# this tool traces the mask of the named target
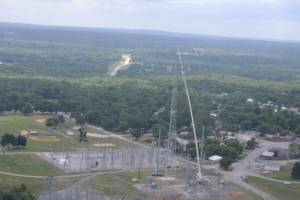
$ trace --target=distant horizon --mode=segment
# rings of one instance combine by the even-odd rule
[[[139,31],[148,32],[149,35],[151,32],[171,34],[178,34],[182,36],[186,36],[201,37],[201,36],[208,37],[215,37],[231,39],[244,40],[262,41],[271,42],[279,42],[296,43],[300,43],[300,39],[298,40],[294,40],[270,38],[256,37],[250,37],[236,36],[222,35],[206,34],[200,33],[180,32],[172,31],[168,30],[150,29],[135,28],[117,27],[106,27],[86,26],[67,25],[51,24],[44,24],[32,23],[20,22],[0,21],[0,23],[5,24],[13,24],[18,25],[33,26],[48,27],[65,28],[69,28],[90,29],[97,29],[118,30],[135,31]]]
[[[300,41],[300,1],[290,0],[180,0],[42,0],[0,0],[0,6],[1,10],[0,15],[0,21],[6,22],[54,26],[64,26],[94,28],[105,28],[139,30],[157,30],[169,32],[202,35],[208,35],[226,37],[278,41]]]

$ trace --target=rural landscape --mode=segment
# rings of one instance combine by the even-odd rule
[[[300,194],[300,42],[248,39],[157,31],[53,26],[0,22],[0,200],[178,200],[298,200]]]

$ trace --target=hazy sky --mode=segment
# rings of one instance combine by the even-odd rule
[[[0,0],[0,21],[7,22],[18,22],[38,24],[57,25],[87,26],[94,27],[109,27],[137,29],[148,29],[163,30],[179,32],[207,34],[256,38],[277,39],[300,40],[300,0]]]

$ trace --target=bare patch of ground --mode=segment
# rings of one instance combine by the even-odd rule
[[[28,138],[34,141],[45,142],[58,142],[60,141],[59,138],[58,138],[55,136],[31,136]]]

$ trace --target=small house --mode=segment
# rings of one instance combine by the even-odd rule
[[[274,152],[266,151],[261,154],[261,158],[262,158],[266,160],[270,160],[274,157],[275,153]]]

